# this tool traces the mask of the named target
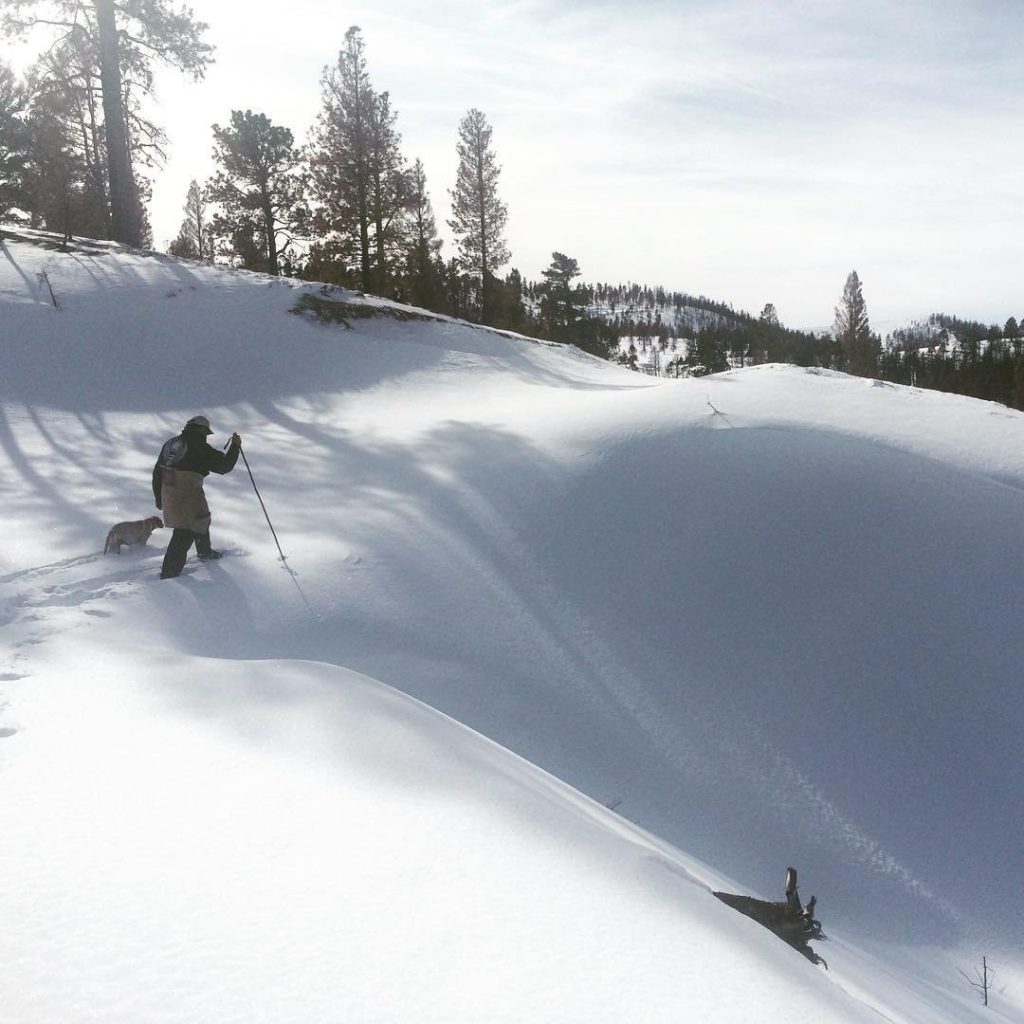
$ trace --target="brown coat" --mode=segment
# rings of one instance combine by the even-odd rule
[[[165,527],[176,529],[186,529],[199,534],[205,534],[210,530],[211,515],[203,488],[204,476],[200,473],[176,469],[164,466],[162,471],[161,505]]]

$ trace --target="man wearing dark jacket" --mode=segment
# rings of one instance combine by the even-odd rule
[[[241,448],[241,439],[237,433],[232,434],[228,449],[225,453],[209,445],[206,439],[212,432],[206,416],[194,416],[186,423],[181,433],[164,444],[153,470],[153,489],[156,507],[163,511],[164,525],[174,529],[162,565],[161,578],[173,578],[181,573],[193,543],[200,559],[220,558],[220,553],[212,549],[209,534],[211,518],[203,487],[204,478],[210,473],[226,474],[235,467]]]

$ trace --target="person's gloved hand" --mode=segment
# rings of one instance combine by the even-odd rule
[[[231,435],[230,441],[233,446],[241,447],[241,436],[236,432]]]

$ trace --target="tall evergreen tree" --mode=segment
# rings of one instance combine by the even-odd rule
[[[94,39],[86,32],[72,33],[57,43],[30,71],[28,78],[30,94],[29,121],[33,138],[33,172],[30,179],[29,210],[33,225],[63,231],[67,237],[74,233],[98,237],[111,237],[106,148],[102,112],[99,102],[100,86]]]
[[[478,279],[480,322],[491,323],[496,270],[511,259],[504,237],[508,209],[499,198],[497,187],[501,169],[491,148],[492,130],[483,113],[474,108],[467,112],[459,127],[459,141],[457,149],[459,159],[456,186],[452,193],[452,219],[448,222],[457,239],[460,255],[460,266]]]
[[[541,272],[544,280],[540,307],[542,326],[546,336],[556,340],[575,341],[575,329],[585,313],[586,289],[572,283],[581,274],[577,260],[557,251],[552,254],[552,263]]]
[[[188,8],[173,9],[168,0],[4,0],[5,13],[0,26],[5,34],[23,38],[29,30],[40,25],[57,34],[56,47],[72,43],[82,52],[91,52],[102,105],[102,142],[106,200],[109,204],[109,236],[126,244],[139,245],[146,240],[147,229],[133,156],[142,142],[133,136],[129,109],[134,85],[148,91],[152,89],[152,64],[155,59],[202,78],[213,49],[200,38],[207,25],[196,21]]]
[[[62,89],[35,91],[31,100],[28,123],[31,134],[31,157],[25,182],[27,207],[31,226],[64,233],[65,241],[75,234],[101,238],[109,236],[109,210],[106,199],[104,165],[97,165],[89,134],[75,96]]]
[[[405,269],[404,278],[408,300],[415,305],[439,311],[444,307],[443,284],[444,267],[440,257],[441,242],[437,235],[436,223],[427,189],[425,172],[421,161],[417,159],[408,173],[407,212],[405,240]]]
[[[459,260],[453,256],[445,265],[443,279],[445,289],[444,308],[452,316],[468,319],[478,306],[478,299],[476,283],[473,278],[462,270]]]
[[[283,255],[302,228],[306,215],[300,153],[294,146],[291,130],[274,124],[264,115],[232,110],[230,126],[213,125],[215,143],[214,156],[221,168],[209,182],[206,193],[209,201],[221,207],[211,223],[212,234],[221,242],[221,252],[240,261],[244,267],[279,275]]]
[[[728,328],[708,326],[697,330],[695,338],[689,349],[686,362],[692,376],[702,376],[727,371],[729,367],[727,352],[730,341],[730,332]]]
[[[208,222],[206,197],[197,181],[192,180],[187,193],[183,219],[178,235],[168,248],[168,252],[175,256],[204,261],[211,261],[213,255],[210,237],[210,226]]]
[[[509,330],[522,331],[526,328],[528,317],[523,301],[523,292],[522,279],[518,270],[513,268],[504,279],[492,278],[489,287],[488,300],[490,311],[489,323],[494,326]]]
[[[27,109],[27,92],[8,65],[0,63],[0,221],[9,219],[15,209],[27,209],[26,187],[30,156],[31,137],[26,119]]]
[[[341,260],[347,269],[355,262],[361,288],[369,291],[372,271],[370,243],[370,172],[369,163],[374,106],[374,96],[366,66],[365,48],[359,28],[353,25],[348,29],[335,66],[325,68],[321,79],[323,108],[313,131],[309,159],[312,197],[314,201],[314,230],[331,255]]]
[[[860,280],[855,270],[848,275],[841,300],[835,311],[835,319],[833,331],[835,340],[841,347],[849,372],[863,376],[874,376],[877,372],[881,346],[879,341],[871,332]]]
[[[1010,316],[1005,323],[1003,330],[1003,336],[1007,341],[1012,342],[1018,341],[1020,337],[1021,331],[1015,316]]]
[[[370,181],[370,210],[372,219],[374,254],[373,288],[380,293],[386,291],[394,276],[392,264],[401,258],[402,221],[408,211],[409,193],[408,176],[400,150],[400,137],[395,126],[396,114],[391,108],[390,94],[386,91],[373,98],[369,159]]]
[[[108,149],[101,96],[102,87],[96,36],[83,27],[58,39],[27,75],[30,105],[29,114],[33,137],[39,139],[40,159],[30,196],[36,197],[29,211],[34,221],[50,228],[98,237],[113,236],[108,167]],[[122,78],[122,102],[134,180],[130,212],[141,241],[148,244],[149,230],[144,205],[151,191],[146,172],[163,158],[164,132],[144,116],[140,96],[152,91],[152,70],[137,52],[126,50]],[[51,198],[64,187],[48,177],[55,172],[69,184],[70,204],[55,207]],[[57,164],[50,158],[59,150],[63,155]]]
[[[781,326],[776,307],[769,301],[763,308],[756,322],[751,325],[751,330],[742,333],[747,340],[746,347],[740,361],[741,367],[747,362],[753,365],[775,358],[778,339],[781,333]]]
[[[347,32],[335,66],[326,68],[322,76],[322,109],[312,134],[309,159],[312,198],[314,202],[314,227],[319,238],[315,255],[317,263],[340,262],[344,273],[353,273],[363,291],[385,291],[394,273],[394,261],[400,256],[402,219],[408,203],[408,182],[389,94],[374,92],[366,66],[365,47],[359,27],[351,26]]]
[[[764,307],[759,317],[760,322],[771,328],[777,328],[781,325],[776,308],[773,303],[768,302]]]

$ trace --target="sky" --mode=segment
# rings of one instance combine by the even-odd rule
[[[628,5],[591,0],[432,0],[294,0],[286,6],[228,0],[194,0],[194,15],[208,23],[216,61],[198,85],[174,71],[160,74],[158,116],[171,136],[165,169],[155,183],[151,218],[158,247],[176,235],[189,181],[211,173],[211,123],[227,123],[232,109],[261,110],[304,142],[320,108],[320,72],[335,60],[347,27],[361,26],[372,84],[391,93],[407,159],[422,158],[439,227],[449,216],[458,122],[471,106],[483,110],[493,128],[513,263],[527,279],[537,279],[556,249],[578,259],[585,281],[637,281],[708,296],[757,314],[770,301],[790,327],[828,328],[849,270],[858,270],[873,326],[882,331],[937,311],[999,323],[1024,313],[1019,269],[1024,241],[1024,210],[1020,197],[1024,139],[1019,129],[1024,85],[1024,5],[1015,0],[639,0]]]

